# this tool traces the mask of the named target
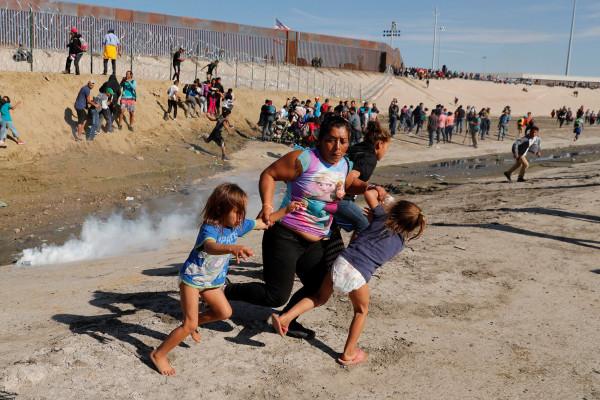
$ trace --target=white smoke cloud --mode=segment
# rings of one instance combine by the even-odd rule
[[[22,256],[17,260],[17,265],[40,265],[88,260],[120,255],[133,251],[141,251],[157,249],[163,246],[170,240],[193,236],[198,224],[197,213],[184,214],[176,212],[165,215],[154,217],[144,213],[139,218],[131,220],[125,219],[122,214],[114,214],[105,220],[95,217],[88,217],[83,224],[79,238],[70,239],[62,245],[51,245],[23,250]]]
[[[186,207],[167,198],[163,203],[168,207],[155,214],[142,213],[137,219],[127,219],[120,213],[115,213],[105,220],[93,215],[85,219],[79,237],[70,239],[61,245],[54,244],[35,248],[25,249],[16,264],[21,265],[43,265],[91,260],[121,255],[133,252],[160,249],[171,240],[185,238],[194,239],[200,224],[200,214],[206,199],[217,185],[224,182],[237,183],[249,196],[247,218],[254,218],[261,205],[258,188],[256,171],[246,171],[235,176],[227,175],[218,177],[205,182],[199,181]],[[276,198],[281,198],[281,192],[284,188],[282,184]]]

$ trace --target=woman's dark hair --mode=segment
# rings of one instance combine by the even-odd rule
[[[400,200],[391,205],[388,211],[388,215],[386,223],[386,227],[391,231],[402,236],[407,241],[420,237],[425,229],[426,221],[421,209],[414,203],[404,200]],[[418,232],[412,236],[408,237],[412,232],[418,230]]]
[[[325,137],[329,135],[334,128],[345,128],[349,138],[349,136],[351,129],[349,124],[347,120],[340,116],[336,115],[327,115],[324,119],[320,126],[318,141],[322,141]]]
[[[238,215],[239,219],[243,221],[245,217],[248,198],[246,193],[236,184],[230,183],[223,183],[216,187],[206,202],[203,212],[203,223],[213,224],[215,225],[224,226],[225,217],[234,209]]]
[[[5,96],[1,99],[3,99],[2,103],[4,104],[12,102],[11,101],[9,97],[10,96]]]

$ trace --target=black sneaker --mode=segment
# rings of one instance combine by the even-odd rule
[[[504,172],[505,177],[506,177],[509,182],[513,182],[512,181],[511,175],[507,172]]]
[[[289,324],[287,334],[285,335],[292,337],[306,340],[310,340],[314,339],[316,335],[315,331],[314,331],[303,326],[295,320]]]
[[[517,180],[517,182],[526,182],[526,181],[523,177],[519,177]]]

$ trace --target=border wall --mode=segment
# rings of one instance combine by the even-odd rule
[[[112,28],[122,41],[123,53],[130,57],[169,57],[180,46],[186,48],[188,58],[219,59],[229,63],[238,62],[252,63],[287,64],[298,66],[310,66],[313,59],[320,58],[322,67],[347,69],[376,72],[383,72],[390,66],[398,68],[403,64],[400,52],[384,43],[294,31],[285,31],[239,24],[119,9],[45,0],[5,0],[5,6],[0,9],[0,46],[16,48],[20,44],[29,49],[38,49],[48,51],[65,51],[70,27],[77,27],[89,44],[89,54],[100,54],[102,38],[108,29]]]

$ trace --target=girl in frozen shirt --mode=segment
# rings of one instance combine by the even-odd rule
[[[175,372],[167,358],[168,353],[190,335],[196,342],[200,342],[200,336],[196,329],[200,325],[229,318],[233,311],[222,290],[228,270],[230,257],[234,256],[237,262],[252,256],[253,252],[251,248],[236,244],[238,238],[255,229],[266,229],[267,225],[261,220],[246,220],[247,195],[237,184],[225,183],[217,186],[208,199],[203,212],[203,221],[194,247],[179,272],[181,305],[184,317],[183,323],[172,331],[161,345],[150,353],[150,358],[161,375],[172,376]],[[271,215],[271,218],[278,219],[302,206],[297,202],[291,202],[288,206]],[[201,297],[208,307],[207,312],[199,313],[199,301]]]
[[[289,323],[302,314],[327,302],[334,290],[349,295],[354,311],[354,315],[343,352],[337,361],[343,365],[357,365],[367,360],[367,353],[357,346],[366,319],[369,302],[369,291],[368,282],[377,269],[391,259],[403,249],[406,241],[420,237],[425,227],[425,218],[418,206],[408,201],[401,200],[391,204],[387,210],[378,201],[377,190],[367,190],[364,195],[372,211],[372,222],[367,228],[359,233],[357,237],[336,259],[329,274],[325,278],[319,291],[314,295],[304,298],[288,311],[280,315],[272,314],[272,325],[281,336],[286,336]]]

